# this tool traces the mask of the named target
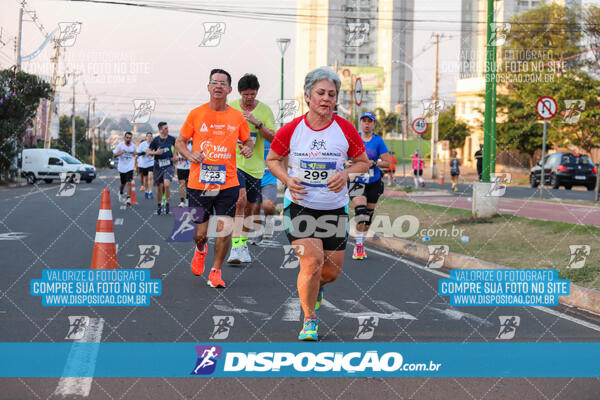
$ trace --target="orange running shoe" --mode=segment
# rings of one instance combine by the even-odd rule
[[[207,282],[208,286],[210,286],[214,288],[220,288],[218,287],[224,288],[226,285],[221,276],[221,270],[218,270],[212,269],[209,274],[209,278]]]
[[[205,243],[204,249],[202,252],[198,251],[197,246],[195,248],[195,252],[194,257],[191,264],[191,269],[193,274],[197,276],[199,276],[203,274],[205,266],[205,257],[207,253],[207,246]]]

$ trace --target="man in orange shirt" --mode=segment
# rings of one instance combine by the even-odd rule
[[[211,215],[227,218],[218,220],[217,231],[222,232],[226,223],[234,217],[239,193],[239,184],[237,176],[236,153],[237,141],[241,140],[240,153],[247,158],[251,157],[253,144],[248,125],[242,113],[227,105],[227,95],[232,91],[230,74],[222,69],[212,69],[208,89],[210,97],[209,102],[192,110],[182,126],[175,145],[177,152],[190,161],[191,165],[188,181],[188,190],[189,206],[194,208],[197,226],[194,239],[196,244],[195,254],[190,268],[195,275],[203,274],[207,247],[208,222]],[[222,279],[221,267],[229,248],[231,237],[230,232],[226,237],[222,234],[216,239],[213,266],[209,274],[208,285],[212,287],[225,287],[225,283]],[[193,151],[187,150],[187,141],[193,139]]]

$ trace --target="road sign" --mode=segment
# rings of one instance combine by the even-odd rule
[[[557,104],[556,100],[549,96],[545,96],[540,98],[537,102],[536,106],[536,110],[539,116],[543,119],[552,119],[557,113]]]
[[[362,82],[360,77],[358,77],[357,79],[356,77],[355,88],[355,101],[357,106],[360,106],[362,102],[363,94],[362,86]]]
[[[425,119],[423,118],[416,118],[411,125],[414,132],[420,135],[421,135],[427,131],[428,125]]]

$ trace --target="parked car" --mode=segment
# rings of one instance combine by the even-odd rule
[[[549,185],[556,190],[563,185],[568,191],[574,186],[584,186],[590,191],[595,190],[597,168],[593,163],[589,156],[577,153],[570,153],[558,152],[546,156],[543,163],[544,167],[544,178],[545,184]],[[530,185],[534,188],[540,184],[541,176],[542,163],[541,161],[530,170]]]
[[[81,161],[73,157],[67,153],[56,149],[24,149],[22,153],[22,176],[26,178],[28,183],[33,184],[39,179],[43,179],[47,183],[51,183],[56,179],[61,179],[61,176],[66,178],[77,172],[82,180],[91,183],[96,176],[96,169],[91,165],[82,163]]]
[[[118,158],[114,157],[112,158],[111,159],[109,163],[110,167],[111,168],[117,168],[118,164]]]

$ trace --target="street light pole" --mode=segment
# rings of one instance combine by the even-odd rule
[[[284,98],[284,56],[287,49],[292,39],[286,38],[277,38],[276,41],[280,50],[281,56],[281,92],[280,115],[280,127],[284,126],[283,125]]]

